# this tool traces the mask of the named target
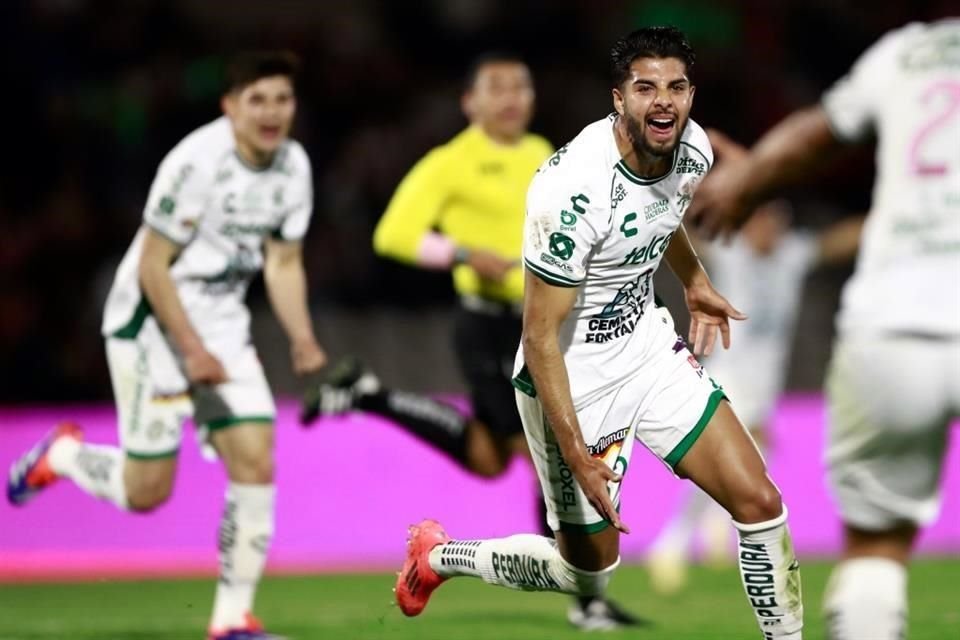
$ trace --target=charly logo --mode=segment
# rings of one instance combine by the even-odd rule
[[[562,260],[568,260],[572,257],[574,249],[576,245],[573,239],[566,235],[558,232],[553,232],[549,238],[549,250],[551,254]]]

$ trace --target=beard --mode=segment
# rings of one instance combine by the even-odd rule
[[[629,114],[625,112],[622,116],[634,150],[638,157],[649,157],[660,158],[672,155],[685,129],[687,123],[686,119],[681,123],[678,116],[676,122],[676,130],[673,141],[661,146],[655,146],[648,141],[645,135],[645,123],[635,119]]]

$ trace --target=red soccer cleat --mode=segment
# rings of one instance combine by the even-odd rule
[[[83,439],[82,429],[74,423],[65,422],[57,425],[38,443],[11,465],[7,485],[7,494],[8,500],[12,505],[19,506],[25,503],[39,492],[54,483],[59,477],[52,469],[49,462],[49,451],[54,442],[60,438],[69,437],[79,441]]]
[[[435,546],[449,542],[450,538],[439,523],[433,520],[428,519],[408,528],[410,536],[407,541],[407,556],[402,569],[398,576],[394,590],[397,603],[404,614],[409,617],[419,615],[425,607],[432,593],[445,579],[436,573],[429,565],[429,553]]]

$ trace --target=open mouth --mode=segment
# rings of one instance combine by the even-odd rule
[[[670,138],[674,131],[676,121],[675,117],[662,115],[651,117],[647,119],[647,128],[655,139],[662,140],[666,140]]]
[[[272,139],[279,137],[281,132],[281,126],[266,125],[262,125],[259,127],[259,131],[262,137]]]

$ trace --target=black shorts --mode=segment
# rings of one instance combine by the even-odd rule
[[[468,384],[475,417],[486,424],[495,435],[503,437],[522,434],[523,430],[515,400],[514,389],[511,383],[513,364],[522,334],[522,319],[507,305],[503,305],[499,312],[487,311],[480,312],[459,308],[455,322],[454,345],[462,372]]]

